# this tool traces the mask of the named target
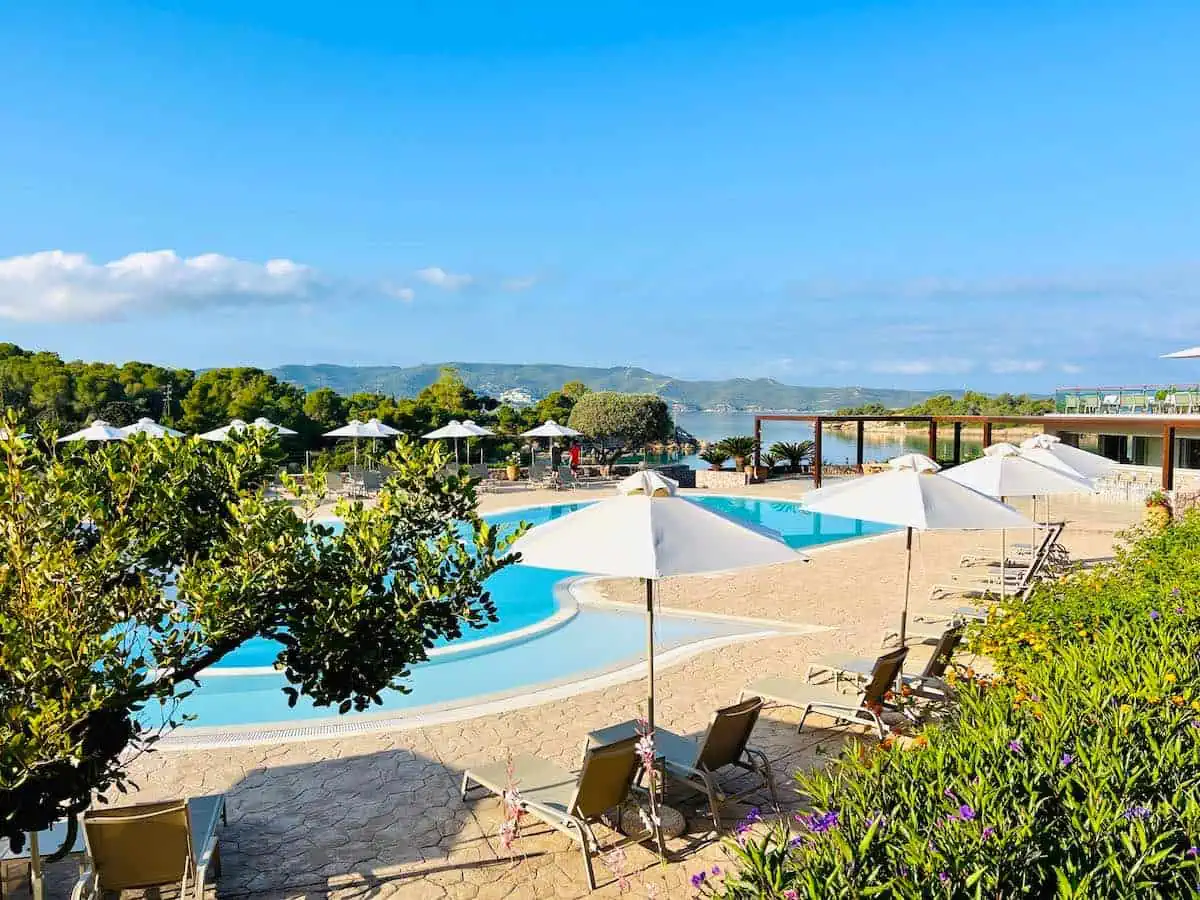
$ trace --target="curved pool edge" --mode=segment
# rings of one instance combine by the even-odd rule
[[[352,718],[336,715],[299,725],[289,721],[209,727],[182,727],[162,737],[155,749],[162,751],[181,751],[326,740],[391,731],[403,731],[455,722],[522,709],[645,678],[646,666],[642,658],[625,659],[612,665],[516,689],[402,710],[357,714]],[[655,664],[658,671],[676,666],[708,651],[735,644],[781,636],[810,634],[834,629],[830,627],[714,614],[662,610],[663,617],[726,621],[733,625],[757,624],[762,630],[745,631],[688,641],[655,654]],[[587,583],[603,580],[594,576],[572,576],[556,584],[555,589],[568,593],[576,606],[609,606],[635,612],[631,605],[578,596],[578,592],[589,594],[596,589]]]

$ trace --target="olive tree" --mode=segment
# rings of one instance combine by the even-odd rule
[[[189,439],[133,440],[56,458],[39,449],[40,441],[18,439],[22,427],[10,416],[0,450],[0,836],[14,840],[86,808],[95,794],[123,788],[129,760],[181,721],[179,703],[212,665],[252,638],[273,639],[281,645],[275,662],[291,704],[302,695],[344,713],[379,703],[383,689],[406,690],[404,679],[434,644],[497,619],[484,579],[516,559],[506,551],[514,535],[501,536],[476,514],[473,483],[443,474],[444,450],[402,441],[387,462],[395,471],[373,507],[344,503],[337,509],[345,527],[336,531],[265,489],[272,472],[269,439],[251,432],[224,445]]]
[[[673,425],[668,406],[662,398],[652,395],[638,395],[613,392],[584,393],[573,406],[568,425],[584,434],[596,445],[599,462],[603,465],[609,464],[624,455],[657,441],[667,440],[672,436]]]

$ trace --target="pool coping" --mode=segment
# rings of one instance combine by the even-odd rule
[[[358,714],[353,719],[335,715],[308,720],[201,727],[184,726],[163,735],[155,748],[160,751],[181,751],[336,739],[387,731],[404,731],[521,709],[645,678],[645,660],[626,658],[613,664],[494,694],[487,694],[400,710]],[[728,622],[732,625],[751,626],[755,629],[691,640],[655,653],[656,670],[671,668],[709,650],[740,643],[789,635],[804,635],[836,630],[829,626],[750,618],[663,607],[659,614],[665,617]],[[568,576],[555,584],[556,599],[563,603],[563,593],[575,607],[610,608],[632,613],[640,612],[638,605],[609,601],[597,595],[596,583],[607,579],[600,576]]]

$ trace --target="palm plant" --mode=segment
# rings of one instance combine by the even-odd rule
[[[735,463],[739,468],[745,465],[746,459],[753,455],[758,446],[758,441],[752,436],[746,435],[728,437],[719,442],[718,446],[735,459]]]
[[[726,452],[718,445],[712,445],[706,449],[700,455],[700,459],[708,463],[711,469],[716,470],[721,469],[726,461],[730,458],[730,454]]]
[[[771,454],[787,460],[789,464],[789,471],[794,472],[799,471],[803,464],[812,458],[814,450],[814,443],[811,439],[792,442],[777,442],[770,447]]]

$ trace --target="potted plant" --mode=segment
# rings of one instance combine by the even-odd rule
[[[722,449],[716,444],[705,449],[700,455],[700,459],[708,463],[711,470],[720,470],[726,461],[730,458],[729,454]]]
[[[771,474],[775,466],[779,460],[773,453],[769,452],[761,456],[761,465],[755,469],[754,476],[758,481],[765,481]]]
[[[515,452],[508,457],[506,468],[506,476],[509,481],[517,481],[520,474],[520,455]]]
[[[742,471],[746,469],[746,460],[753,455],[758,445],[754,437],[746,435],[728,437],[719,442],[718,446],[734,459],[735,469]]]
[[[1172,512],[1168,497],[1161,491],[1155,491],[1147,497],[1145,503],[1146,507],[1145,522],[1147,526],[1154,530],[1162,530],[1169,526],[1172,520]]]
[[[810,461],[814,450],[814,442],[810,440],[803,440],[794,442],[777,442],[771,446],[770,453],[776,457],[787,460],[789,465],[789,471],[793,473],[800,472],[804,464]]]

